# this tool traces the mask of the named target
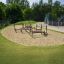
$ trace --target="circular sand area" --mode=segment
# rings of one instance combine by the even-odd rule
[[[17,34],[15,31],[13,26],[8,26],[10,27],[7,27],[1,31],[2,35],[8,39],[9,40],[22,45],[27,46],[51,46],[60,45],[64,44],[64,34],[57,32],[49,30],[48,31],[48,36],[46,36],[39,34],[34,34],[32,38],[32,35],[27,32],[24,30],[23,29],[23,33],[19,30],[18,29]],[[21,28],[21,26],[19,25],[17,25],[16,28]]]

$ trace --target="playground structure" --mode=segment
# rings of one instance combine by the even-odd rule
[[[30,23],[30,25],[23,24],[21,30],[22,33],[24,29],[26,32],[28,31],[31,32],[32,27]]]
[[[45,31],[41,30],[43,29],[42,24],[39,26],[38,27],[37,23],[35,27],[31,27],[33,26],[30,24],[29,25],[23,24],[21,28],[17,29],[16,29],[14,24],[14,29],[17,34],[17,30],[20,30],[22,33],[24,29],[25,31],[32,34],[33,37],[33,34],[37,33],[41,33],[41,36],[43,33],[46,37],[48,35],[47,31],[47,27],[46,25],[46,30]]]
[[[31,28],[32,35],[36,33],[41,33],[41,36],[43,34],[47,36],[48,34],[46,29],[46,31],[42,31],[42,27],[43,28],[41,23],[40,27],[39,29],[37,23],[36,26],[35,30],[32,30]]]

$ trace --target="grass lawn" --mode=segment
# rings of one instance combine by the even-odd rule
[[[28,45],[28,47],[17,44],[14,43],[10,41],[5,38],[0,34],[0,64],[64,64],[64,45],[60,46],[50,47],[52,46],[46,47],[32,47],[34,46],[30,47]]]
[[[35,21],[31,21],[33,20],[29,21],[21,21],[16,23],[17,25],[26,24],[33,24],[37,22]]]

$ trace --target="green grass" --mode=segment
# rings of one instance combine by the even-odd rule
[[[64,45],[60,46],[50,47],[52,46],[48,47],[35,47],[31,46],[33,47],[28,47],[17,44],[14,43],[10,41],[5,38],[0,34],[0,64],[64,64]]]
[[[16,25],[27,24],[33,24],[37,22],[33,21],[21,21],[15,24],[18,24]]]

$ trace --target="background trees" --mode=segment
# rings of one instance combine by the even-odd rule
[[[13,4],[9,5],[6,9],[6,19],[10,22],[8,23],[13,23],[17,22],[21,20],[23,20],[23,13],[20,7],[21,6],[19,6],[16,4]]]
[[[6,23],[5,20],[5,7],[4,3],[0,2],[0,28],[2,28],[5,24]]]
[[[63,15],[64,15],[63,13],[62,15],[63,12],[62,11],[63,7],[61,6],[59,1],[55,1],[54,6],[52,6],[52,9],[50,13],[51,15],[52,20],[55,21]]]
[[[50,20],[55,20],[53,21],[58,20],[56,19],[64,15],[64,6],[61,6],[59,1],[54,1],[56,2],[52,3],[52,0],[48,0],[48,3],[43,3],[43,0],[39,0],[39,3],[33,3],[32,7],[29,6],[29,1],[27,0],[7,0],[9,5],[9,3],[12,3],[17,4],[21,6],[21,10],[22,8],[23,10],[24,15],[23,13],[24,20],[30,20],[28,19],[33,20],[40,21],[44,21],[45,16],[49,13],[50,15]]]
[[[24,11],[24,20],[32,20],[32,16],[33,18],[32,13],[32,9],[30,8],[26,8]]]
[[[62,16],[64,16],[64,5],[60,5],[62,4],[58,1],[57,1],[52,4],[52,0],[48,0],[50,1],[47,3],[43,3],[43,0],[40,0],[39,3],[33,3],[32,7],[31,5],[30,7],[29,2],[28,0],[6,0],[7,2],[7,4],[5,4],[1,2],[0,3],[0,26],[5,25],[6,25],[20,21],[25,20],[31,20],[40,21],[44,21],[46,15],[49,14],[49,18],[51,22],[52,20],[55,21]]]
[[[16,4],[20,5],[22,9],[28,8],[29,6],[29,1],[27,0],[6,0],[7,2],[7,4]]]

